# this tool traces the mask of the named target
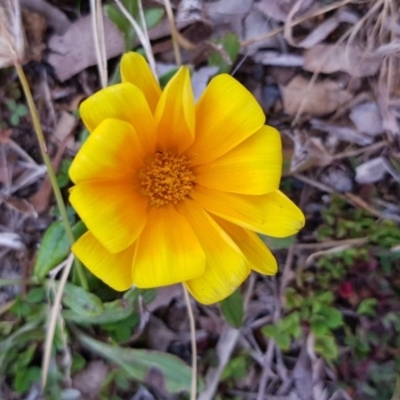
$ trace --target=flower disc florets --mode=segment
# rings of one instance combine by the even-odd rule
[[[189,193],[193,190],[195,177],[189,167],[189,163],[185,156],[175,154],[168,151],[156,153],[154,158],[140,171],[139,176],[143,194],[150,197],[150,204],[159,207],[171,203],[176,204],[187,197]]]

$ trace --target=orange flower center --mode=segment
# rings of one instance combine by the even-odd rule
[[[189,167],[189,163],[185,156],[179,155],[167,151],[165,152],[157,152],[155,156],[139,173],[140,182],[143,194],[150,197],[150,204],[159,207],[171,203],[175,204],[187,197],[189,193],[193,190],[195,177]]]

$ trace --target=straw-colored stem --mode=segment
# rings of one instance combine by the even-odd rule
[[[193,310],[191,303],[189,294],[185,286],[182,284],[189,320],[190,326],[191,340],[192,362],[192,370],[191,391],[190,400],[196,400],[197,392],[197,354],[196,333],[195,322]]]
[[[175,24],[174,17],[171,5],[170,0],[164,0],[167,16],[169,22],[171,33],[173,47],[175,59],[177,66],[181,66],[182,62],[181,54],[179,45],[177,29],[176,30]]]
[[[75,239],[69,222],[65,204],[57,180],[50,157],[47,150],[43,133],[34,101],[26,76],[18,60],[16,60],[15,67],[27,101],[34,128],[40,148],[42,157],[46,166],[47,171],[59,210],[68,239],[71,246],[75,241]],[[80,263],[76,263],[76,270],[82,287],[86,289],[88,288],[87,281]]]
[[[46,385],[50,362],[51,354],[55,331],[60,309],[62,297],[67,280],[73,264],[74,258],[73,254],[71,253],[67,260],[61,276],[57,291],[49,318],[48,322],[46,335],[44,347],[44,351],[42,363],[42,372],[41,385],[44,390]]]

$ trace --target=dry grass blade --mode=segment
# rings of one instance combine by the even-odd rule
[[[65,286],[73,264],[74,259],[74,255],[71,253],[67,259],[65,264],[54,301],[53,306],[50,313],[49,318],[46,337],[44,347],[44,353],[42,361],[42,375],[41,384],[43,390],[46,385],[51,357],[51,353],[57,321],[58,321],[62,298]]]
[[[139,25],[132,16],[127,10],[124,6],[120,0],[115,0],[115,2],[118,7],[123,14],[128,20],[134,29],[142,46],[143,46],[148,62],[154,76],[157,77],[156,65],[151,45],[148,35],[143,31]]]
[[[101,85],[103,88],[107,86],[107,59],[105,45],[104,27],[102,7],[100,0],[90,0],[91,9],[92,25],[94,41],[96,53],[97,63],[100,79]]]

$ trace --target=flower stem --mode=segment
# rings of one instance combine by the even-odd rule
[[[42,157],[47,169],[48,174],[63,223],[67,236],[71,245],[74,243],[75,239],[71,227],[69,223],[66,209],[53,167],[45,142],[44,135],[41,126],[37,111],[29,85],[29,84],[18,57],[13,47],[11,40],[7,34],[6,36],[9,42],[10,49],[13,56],[14,65],[16,69],[23,91],[27,101],[34,128],[39,145]],[[79,277],[81,286],[86,289],[88,288],[88,284],[80,263],[75,263],[77,273]],[[4,26],[1,26],[3,32],[5,31]]]
[[[191,391],[190,400],[196,400],[197,392],[197,354],[196,333],[195,322],[193,310],[191,303],[189,294],[184,284],[182,284],[189,319],[191,336],[192,363],[192,370]]]

